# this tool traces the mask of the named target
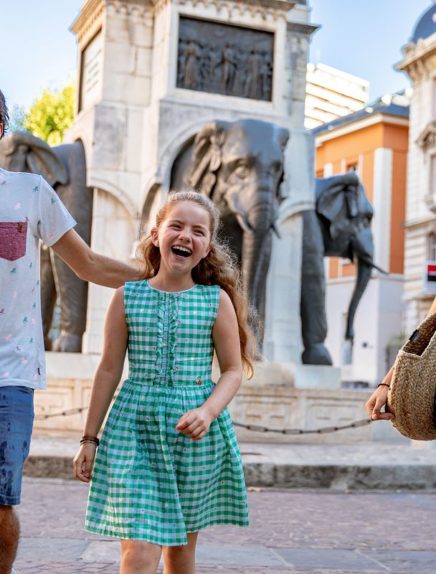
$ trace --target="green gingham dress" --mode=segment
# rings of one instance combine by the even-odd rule
[[[165,292],[152,288],[147,281],[125,283],[124,298],[128,335],[129,377],[123,384],[108,417],[94,465],[87,510],[85,528],[92,532],[124,539],[144,540],[163,546],[187,544],[187,534],[215,524],[249,525],[248,506],[241,458],[230,415],[226,408],[211,425],[207,435],[199,441],[194,441],[176,430],[176,425],[181,416],[189,410],[201,406],[212,392],[214,385],[211,378],[213,351],[212,330],[218,309],[220,292],[219,286],[196,285],[187,291]]]

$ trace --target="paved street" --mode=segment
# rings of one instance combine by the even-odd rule
[[[372,491],[346,493],[329,490],[285,490],[260,489],[249,492],[252,523],[251,528],[218,527],[205,531],[200,537],[197,574],[206,574],[220,572],[231,574],[369,574],[383,573],[406,574],[436,574],[436,549],[434,539],[436,527],[436,491],[411,492]],[[25,478],[23,504],[20,509],[23,537],[17,564],[18,574],[60,574],[87,573],[118,574],[119,545],[117,541],[89,535],[82,529],[87,487],[79,483],[57,479]]]

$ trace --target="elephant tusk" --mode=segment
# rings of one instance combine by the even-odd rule
[[[382,274],[389,275],[389,273],[378,266],[368,257],[364,256],[358,256],[359,259],[368,265],[382,273]]]
[[[280,239],[282,238],[278,228],[275,221],[271,224],[271,228],[273,232],[274,232],[278,239]]]
[[[252,226],[250,224],[247,218],[243,217],[244,216],[239,213],[235,213],[238,222],[242,229],[246,232],[253,232],[254,230]]]

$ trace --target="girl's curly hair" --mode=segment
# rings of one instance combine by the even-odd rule
[[[167,201],[159,211],[156,217],[156,228],[159,228],[168,215],[173,205],[178,202],[189,201],[201,206],[209,214],[211,239],[209,254],[203,259],[198,264],[192,271],[192,277],[195,284],[210,285],[219,285],[229,296],[235,309],[238,321],[241,355],[244,367],[249,377],[253,376],[253,356],[254,352],[253,337],[248,324],[248,314],[247,299],[243,292],[240,274],[233,257],[228,247],[219,242],[217,236],[220,220],[219,212],[211,200],[199,193],[194,191],[170,192]],[[151,235],[148,235],[138,243],[137,254],[145,266],[145,275],[147,279],[156,275],[159,269],[161,257],[159,248],[152,243]]]
[[[0,89],[0,124],[3,124],[3,132],[0,136],[0,140],[3,135],[4,135],[8,128],[9,124],[9,115],[5,97],[2,91]]]

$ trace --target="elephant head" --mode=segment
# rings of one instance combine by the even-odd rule
[[[251,305],[258,311],[259,317],[263,320],[266,279],[270,259],[272,239],[271,232],[276,231],[276,222],[278,215],[280,185],[283,179],[284,169],[284,152],[289,136],[288,130],[273,124],[258,120],[246,119],[233,122],[217,121],[208,124],[197,134],[193,146],[189,183],[192,188],[211,197],[220,210],[223,222],[222,235],[229,243],[238,258],[242,271],[243,280]]]
[[[51,147],[47,143],[27,132],[15,132],[0,141],[0,167],[10,171],[15,171],[37,173],[43,176],[49,184],[53,187],[59,184],[66,185],[69,181],[69,176],[68,171],[62,160],[58,157]]]
[[[357,277],[355,286],[348,310],[345,339],[353,341],[354,335],[353,323],[357,307],[370,279],[373,267],[385,274],[386,272],[373,263],[374,249],[373,237],[370,226],[373,215],[373,209],[355,171],[344,174],[316,180],[316,211],[318,216],[323,237],[325,255],[347,258],[351,261],[357,261]]]

